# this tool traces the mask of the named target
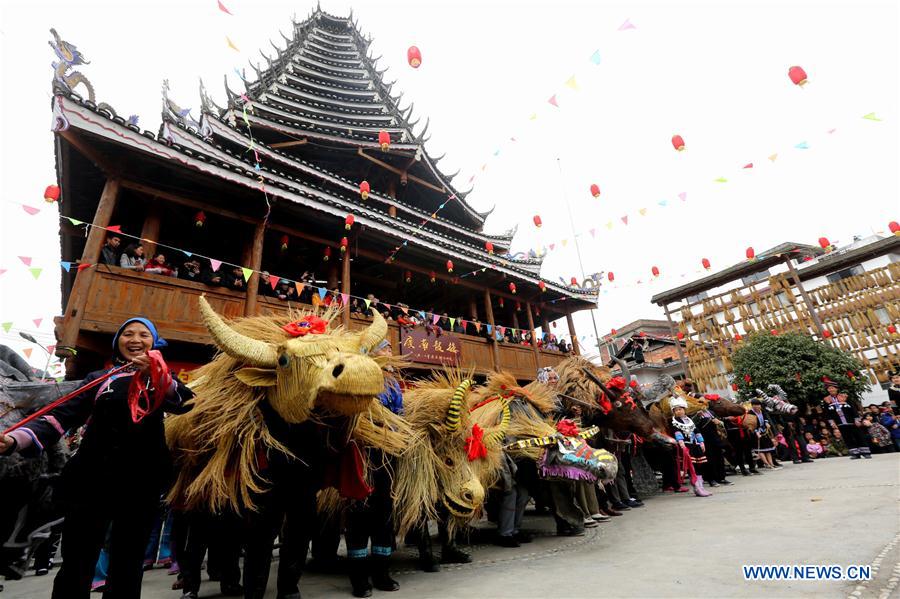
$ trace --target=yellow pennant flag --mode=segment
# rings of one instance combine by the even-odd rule
[[[639,211],[640,215],[645,216],[647,211],[647,209],[645,208],[640,208]]]
[[[777,159],[778,154],[777,153],[771,154],[773,155],[768,156],[768,159],[773,162]]]
[[[608,221],[605,226],[606,226],[607,229],[611,230],[613,227],[613,223],[612,221]]]
[[[537,115],[536,113],[532,113],[530,117],[529,116],[529,120],[535,120],[537,119]]]
[[[562,246],[565,247],[567,246],[568,240],[569,239],[562,239],[561,242]]]
[[[242,267],[242,270],[245,281],[248,281],[253,272],[252,268]]]
[[[576,81],[575,77],[573,74],[565,83],[565,85],[570,88],[577,91],[579,88]]]
[[[228,36],[225,36],[226,38],[227,45],[232,49],[237,52],[241,52],[238,48]]]

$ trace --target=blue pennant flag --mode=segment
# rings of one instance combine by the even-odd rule
[[[598,49],[591,55],[590,60],[593,64],[598,65],[600,64],[601,60],[599,49]]]
[[[327,289],[325,288],[320,287],[319,289],[318,287],[318,291],[320,298],[324,300],[324,296],[325,297],[327,293]]]
[[[484,325],[487,327],[487,331],[489,335],[492,333],[492,326],[489,324]]]
[[[799,143],[794,146],[797,149],[808,149],[809,147],[806,141]]]
[[[188,257],[192,257],[192,253],[184,250],[181,251]]]
[[[63,261],[61,261],[60,264],[63,269],[67,272],[69,272],[72,264],[71,262]]]

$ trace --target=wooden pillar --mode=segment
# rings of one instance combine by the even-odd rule
[[[470,297],[469,302],[469,316],[472,321],[478,321],[478,316],[477,303],[474,297]]]
[[[247,282],[246,298],[244,316],[252,316],[256,315],[256,311],[259,283],[259,276],[258,272],[261,268],[265,227],[265,223],[261,222],[255,226],[253,240],[250,249],[248,264],[245,265],[253,271]]]
[[[338,286],[339,278],[339,269],[336,261],[332,260],[329,262],[328,269],[326,277],[326,287],[329,292]]]
[[[144,222],[141,233],[142,243],[144,251],[145,260],[151,259],[155,253],[159,237],[161,221],[161,206],[154,196],[148,206],[147,215]]]
[[[350,291],[350,277],[351,253],[349,249],[343,253],[342,262],[341,293],[348,299],[343,303],[342,314],[342,320],[345,327],[349,329],[350,319],[350,301],[349,297]]]
[[[535,364],[535,373],[540,367],[540,355],[538,347],[530,301],[525,303],[526,311],[527,321],[532,339],[532,343],[531,343],[533,351]]]
[[[85,307],[97,266],[77,273],[68,301],[61,325],[61,332],[57,334],[58,342],[56,353],[58,357],[69,357],[73,355],[65,348],[74,348],[77,341]],[[80,262],[93,265],[98,264],[106,236],[105,228],[110,224],[112,214],[116,206],[121,182],[116,178],[108,178],[105,184],[92,222],[94,226],[90,227]]]
[[[581,355],[581,349],[577,337],[574,325],[574,322],[571,313],[566,313],[566,318],[569,331],[572,343],[573,351],[574,355]]]
[[[791,258],[788,256],[785,261],[794,283],[798,289],[816,328],[820,340],[824,340],[824,328],[821,321],[800,280],[798,274],[791,261]]]
[[[493,359],[492,370],[499,370],[500,361],[499,358],[499,350],[498,343],[495,338],[496,325],[495,324],[491,297],[489,289],[485,288],[484,293],[485,313],[487,321],[491,328],[490,341],[492,348],[492,355]]]
[[[513,328],[517,329],[521,329],[517,313],[517,312],[513,307],[512,314],[512,322]]]
[[[686,359],[680,342],[677,337],[677,332],[668,307],[668,302],[662,306],[666,315],[669,326],[671,336],[675,341],[676,347],[684,372],[684,377],[689,378],[689,371],[688,364]]]

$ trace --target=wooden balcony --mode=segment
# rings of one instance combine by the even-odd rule
[[[86,332],[113,334],[124,319],[141,315],[152,320],[158,326],[162,336],[171,341],[208,345],[211,341],[199,317],[198,298],[204,294],[214,310],[228,318],[243,317],[245,305],[245,293],[168,277],[104,266],[99,266],[92,279],[82,317],[79,333]],[[493,370],[504,370],[523,380],[534,380],[538,366],[556,366],[565,356],[557,352],[535,351],[529,347],[499,343],[498,348],[499,363],[495,363],[491,342],[484,338],[468,335],[456,335],[461,339],[460,368],[465,371],[472,370],[479,374],[485,374]],[[261,315],[288,311],[288,304],[275,298],[258,297],[255,311]],[[395,354],[400,355],[398,324],[389,321],[389,337]],[[368,325],[369,320],[352,316],[350,324],[351,328],[358,329]],[[311,306],[291,302],[292,308],[313,310]],[[423,369],[436,368],[430,364],[420,364]],[[63,331],[57,331],[61,339]]]

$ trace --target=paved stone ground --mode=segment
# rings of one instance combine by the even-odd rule
[[[430,574],[414,571],[411,552],[405,550],[395,557],[396,577],[403,587],[389,599],[417,598],[638,597],[879,597],[897,596],[900,574],[900,454],[888,454],[867,461],[833,458],[810,465],[790,465],[754,478],[734,477],[735,486],[715,489],[714,497],[662,496],[649,499],[645,508],[635,510],[589,531],[585,537],[563,539],[552,535],[552,518],[526,515],[526,527],[539,533],[536,541],[519,549],[506,549],[476,542],[473,547],[475,562]],[[775,564],[872,565],[873,580],[861,583],[841,581],[743,581],[741,564]],[[305,575],[302,587],[304,598],[351,597],[345,576]],[[8,582],[0,599],[33,599],[49,596],[50,579],[30,576],[19,582]],[[162,571],[150,571],[145,578],[144,599],[178,599],[179,594],[169,589],[172,579]],[[200,597],[218,597],[218,585],[205,582]]]

